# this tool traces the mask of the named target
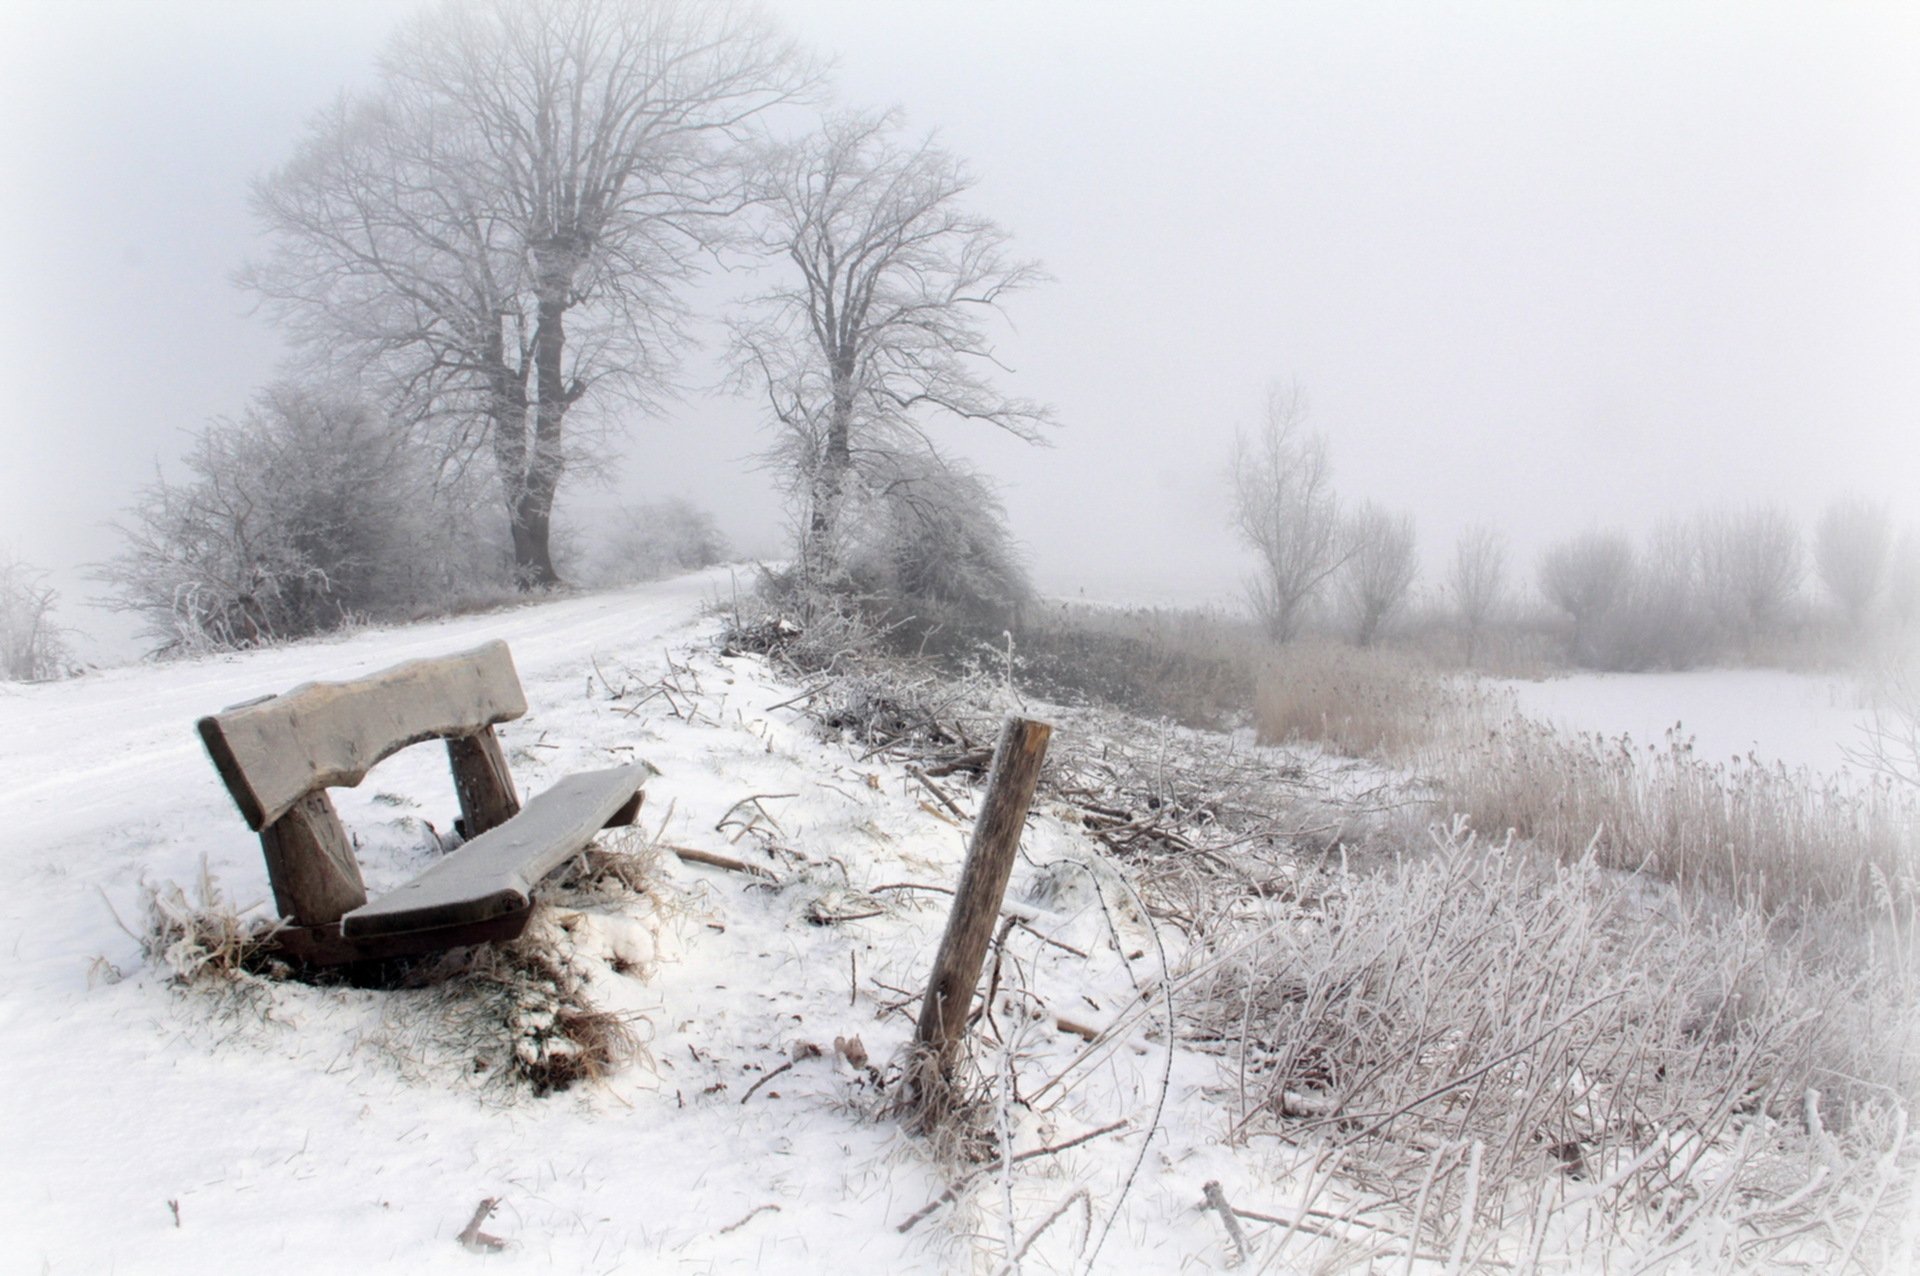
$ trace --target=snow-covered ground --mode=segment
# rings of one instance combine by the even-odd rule
[[[760,658],[717,656],[705,604],[730,589],[724,570],[605,595],[265,651],[102,672],[70,683],[0,688],[0,817],[9,887],[0,896],[7,975],[1,982],[0,1269],[37,1272],[410,1271],[945,1271],[987,1263],[1085,1189],[1031,1252],[1029,1270],[1063,1269],[1107,1227],[1099,1269],[1164,1271],[1221,1260],[1226,1233],[1195,1207],[1209,1178],[1250,1207],[1278,1208],[1286,1172],[1272,1153],[1235,1159],[1213,1145],[1222,1125],[1204,1093],[1220,1079],[1212,1059],[1171,1052],[1139,990],[1158,972],[1151,942],[1114,936],[1131,913],[1110,882],[1033,913],[1037,926],[1086,957],[1014,931],[1005,1020],[1023,1078],[1062,1077],[1043,1101],[1008,1116],[1013,1147],[1033,1149],[1124,1119],[1129,1127],[1021,1168],[1010,1182],[898,1231],[945,1183],[924,1145],[887,1114],[870,1076],[835,1056],[834,1038],[860,1036],[877,1064],[904,1044],[945,914],[945,897],[912,890],[863,895],[880,883],[952,883],[964,848],[964,829],[934,812],[901,769],[815,735]],[[646,1042],[646,1058],[610,1079],[540,1099],[504,1089],[446,1046],[427,994],[279,984],[238,1003],[172,987],[115,917],[137,928],[143,881],[193,887],[204,863],[223,892],[248,905],[268,896],[259,849],[215,777],[192,729],[198,715],[311,679],[348,677],[500,636],[510,642],[532,710],[501,733],[523,792],[611,758],[647,758],[659,768],[641,822],[667,842],[744,856],[779,872],[780,887],[667,858],[663,907],[573,918],[582,950],[646,959],[624,974],[605,962],[591,983],[597,1003],[631,1017]],[[431,851],[423,820],[445,828],[455,810],[443,752],[428,745],[398,754],[337,800],[375,892],[412,873]],[[1012,893],[1021,897],[1048,862],[1087,860],[1079,832],[1043,811],[1031,822]],[[470,1254],[454,1240],[484,1197],[502,1202],[485,1229],[510,1243],[501,1254]],[[715,830],[732,805],[760,793],[761,836]],[[1122,1028],[1097,1049],[1053,1026],[1064,1015]],[[748,1089],[803,1042],[824,1048],[751,1095]],[[671,675],[685,721],[645,685]],[[879,915],[814,925],[820,911]]]
[[[0,1272],[420,1271],[990,1272],[1031,1239],[1023,1271],[1214,1271],[1232,1256],[1219,1218],[1198,1208],[1210,1180],[1238,1207],[1280,1215],[1336,1199],[1312,1144],[1225,1140],[1236,1082],[1199,1045],[1170,1046],[1159,991],[1168,962],[1126,886],[1064,809],[1037,805],[1009,894],[1032,928],[1010,931],[994,1014],[1005,1048],[982,1048],[982,1067],[1013,1078],[1023,1102],[1001,1110],[999,1134],[1016,1153],[1095,1138],[982,1179],[942,1206],[946,1167],[896,1116],[876,1079],[833,1047],[855,1037],[883,1068],[907,1043],[948,901],[935,890],[958,877],[968,821],[949,819],[899,764],[818,733],[762,658],[719,654],[710,604],[733,594],[724,568],[625,591],[264,651],[101,672],[69,683],[0,687],[0,948],[10,961],[0,988]],[[435,993],[269,983],[232,995],[176,987],[135,941],[146,884],[179,883],[193,896],[204,867],[227,897],[258,909],[269,893],[259,850],[204,756],[192,726],[199,715],[308,680],[345,678],[497,638],[510,642],[531,709],[500,732],[523,793],[617,758],[655,764],[641,825],[658,842],[735,856],[773,871],[777,884],[662,856],[656,890],[618,905],[552,908],[596,1005],[626,1017],[645,1043],[641,1059],[610,1077],[539,1099],[500,1080],[498,1052],[454,1031]],[[376,893],[426,864],[456,808],[443,751],[424,745],[393,757],[336,800]],[[1264,1271],[1372,1262],[1352,1241],[1248,1222]],[[1556,683],[1576,727],[1635,730],[1614,707],[1592,705],[1603,679]],[[455,1240],[484,1198],[500,1201],[484,1230],[508,1242],[500,1253],[471,1253]],[[964,809],[979,795],[952,777],[943,782]],[[1744,694],[1779,705],[1781,688],[1755,684]],[[1059,1024],[1102,1030],[1091,1045]]]
[[[1854,676],[1833,674],[1807,674],[1765,669],[1727,669],[1676,673],[1620,674],[1587,673],[1536,681],[1503,681],[1495,684],[1512,691],[1523,713],[1567,730],[1615,737],[1625,734],[1641,745],[1663,745],[1670,730],[1681,740],[1692,737],[1697,755],[1719,763],[1748,758],[1831,774],[1846,767],[1846,748],[1860,749],[1869,720],[1868,694]]]

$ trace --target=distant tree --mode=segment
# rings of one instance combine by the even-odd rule
[[[58,593],[45,583],[47,574],[8,554],[0,551],[0,679],[26,681],[58,677],[66,660],[65,634],[53,619]]]
[[[1593,531],[1555,543],[1543,554],[1539,568],[1539,588],[1550,603],[1568,614],[1573,623],[1572,649],[1576,659],[1591,658],[1591,643],[1596,623],[1626,598],[1633,586],[1635,559],[1631,542],[1619,533]]]
[[[753,301],[733,326],[732,359],[739,383],[764,396],[780,437],[769,457],[803,507],[801,558],[810,576],[831,576],[839,565],[836,544],[844,506],[858,482],[894,483],[901,458],[931,463],[923,432],[930,420],[942,417],[991,425],[1033,443],[1050,419],[1047,408],[1000,392],[989,380],[997,365],[984,325],[1007,295],[1044,278],[1034,263],[1011,256],[1006,231],[961,206],[974,181],[958,159],[930,141],[905,141],[892,114],[840,113],[827,118],[817,133],[762,155],[753,189],[766,218],[761,248],[783,263],[790,276]]]
[[[1678,519],[1666,519],[1653,526],[1636,556],[1628,585],[1588,629],[1582,659],[1596,667],[1610,670],[1689,669],[1712,650],[1716,635],[1712,616],[1702,597],[1699,542],[1695,525]]]
[[[448,555],[472,552],[472,541],[450,512],[433,512],[433,472],[411,454],[406,437],[370,405],[345,393],[282,384],[264,391],[239,419],[213,422],[198,433],[184,460],[192,478],[182,482],[157,481],[141,494],[122,528],[126,548],[99,573],[115,592],[117,606],[144,617],[150,634],[170,647],[243,647],[332,628],[356,614],[392,610],[418,602],[431,585],[422,575],[451,571]]]
[[[1325,441],[1305,428],[1306,406],[1298,389],[1270,389],[1264,421],[1256,434],[1238,434],[1231,464],[1232,492],[1231,518],[1234,529],[1259,557],[1258,573],[1249,586],[1250,599],[1268,637],[1279,643],[1294,639],[1319,589],[1345,563],[1347,554]]]
[[[1417,573],[1414,524],[1411,516],[1392,514],[1371,502],[1365,502],[1347,519],[1345,531],[1346,560],[1339,581],[1354,626],[1355,643],[1365,648],[1374,644],[1382,629],[1403,607]]]
[[[730,552],[727,539],[720,531],[711,514],[681,497],[671,497],[620,509],[611,519],[611,531],[594,557],[599,569],[594,574],[602,583],[628,583],[654,579],[676,572],[690,571],[724,561]]]
[[[1904,628],[1920,619],[1920,529],[1910,525],[1904,528],[1894,547],[1889,566],[1887,592],[1888,607],[1895,621]]]
[[[687,320],[677,293],[747,199],[738,154],[747,124],[769,106],[791,99],[812,81],[794,46],[749,7],[687,0],[450,0],[408,23],[389,48],[375,86],[320,113],[290,163],[257,185],[255,205],[274,250],[242,275],[313,357],[375,385],[397,418],[434,424],[435,443],[449,464],[490,453],[522,583],[530,588],[557,582],[550,545],[554,497],[564,474],[593,457],[574,440],[574,410],[616,394],[645,406],[662,390]]]
[[[1884,587],[1893,547],[1892,521],[1887,508],[1856,497],[1837,499],[1828,505],[1815,527],[1814,556],[1819,578],[1848,621],[1856,630],[1863,624]]]
[[[1741,511],[1708,517],[1701,523],[1704,576],[1714,590],[1718,610],[1732,631],[1750,640],[1778,627],[1799,589],[1805,570],[1800,533],[1789,512],[1776,506],[1757,506]]]
[[[1493,527],[1483,524],[1464,529],[1457,542],[1445,589],[1451,598],[1465,638],[1465,656],[1469,666],[1476,660],[1480,641],[1487,627],[1500,611],[1505,595],[1506,544],[1503,536]]]

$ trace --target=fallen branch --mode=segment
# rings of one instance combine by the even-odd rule
[[[781,1205],[769,1203],[757,1207],[735,1222],[719,1230],[718,1235],[726,1235],[742,1227],[760,1214],[766,1212],[781,1212]]]
[[[669,851],[683,861],[701,864],[776,881],[780,880],[770,869],[719,853],[675,845],[663,845],[662,849]]]
[[[1210,1180],[1202,1186],[1206,1208],[1214,1210],[1222,1220],[1235,1249],[1235,1256],[1229,1261],[1228,1266],[1237,1266],[1250,1258],[1250,1250],[1246,1238],[1233,1209],[1225,1197],[1220,1183],[1216,1180]]]
[[[479,1230],[481,1226],[499,1204],[500,1198],[489,1197],[481,1200],[468,1224],[458,1235],[457,1240],[464,1248],[476,1253],[499,1252],[506,1248],[506,1241]]]
[[[930,779],[924,770],[916,765],[909,765],[906,769],[908,774],[929,791],[955,818],[964,824],[969,818],[942,786]]]

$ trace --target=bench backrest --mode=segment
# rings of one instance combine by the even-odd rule
[[[307,926],[328,924],[367,902],[367,893],[350,842],[326,792],[329,787],[357,785],[377,762],[412,744],[440,737],[446,741],[466,837],[476,837],[517,814],[520,804],[493,725],[524,715],[527,704],[505,642],[495,641],[463,654],[413,661],[350,682],[318,682],[200,719],[197,728],[215,765],[247,823],[259,833],[280,915]]]
[[[249,826],[259,832],[308,795],[328,787],[357,785],[375,764],[409,745],[430,739],[469,737],[526,713],[527,704],[505,642],[495,641],[463,654],[411,661],[351,682],[318,682],[200,719],[197,729]]]

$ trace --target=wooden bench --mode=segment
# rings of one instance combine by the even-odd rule
[[[200,719],[197,730],[248,825],[259,833],[277,908],[288,924],[276,937],[284,953],[308,964],[327,965],[416,955],[517,936],[527,924],[534,885],[581,850],[601,828],[632,823],[653,769],[644,762],[573,775],[522,806],[493,726],[526,713],[525,698],[505,642],[496,641],[462,654],[412,661],[352,682],[312,683]],[[375,764],[411,744],[445,739],[462,816],[465,844],[398,888],[370,902],[358,864],[327,789],[358,784]]]

